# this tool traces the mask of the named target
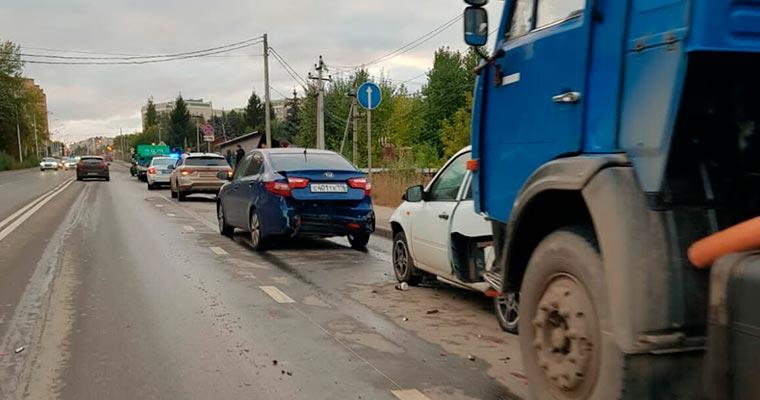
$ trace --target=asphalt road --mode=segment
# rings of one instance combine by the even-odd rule
[[[201,196],[183,204],[170,199],[167,191],[150,191],[130,177],[125,167],[113,165],[111,182],[75,182],[72,173],[28,171],[0,175],[0,221],[16,216],[0,224],[0,399],[411,399],[506,399],[527,397],[516,337],[500,331],[491,313],[491,303],[482,296],[435,282],[403,292],[394,289],[388,239],[374,237],[367,252],[352,251],[345,239],[290,241],[262,255],[252,252],[242,231],[232,240],[217,234],[213,199]]]

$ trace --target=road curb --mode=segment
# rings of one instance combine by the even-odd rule
[[[384,237],[388,239],[392,239],[393,234],[391,228],[389,227],[381,226],[377,225],[376,224],[374,233],[377,235]]]

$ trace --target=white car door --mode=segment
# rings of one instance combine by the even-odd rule
[[[470,159],[470,152],[459,155],[450,161],[431,183],[425,193],[423,202],[419,206],[418,210],[412,215],[412,223],[414,227],[412,233],[412,246],[415,262],[421,264],[432,272],[444,276],[451,275],[451,265],[449,259],[449,236],[451,218],[456,207],[459,194],[466,172],[466,161]]]

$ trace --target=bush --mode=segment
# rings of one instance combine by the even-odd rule
[[[15,158],[6,152],[0,151],[0,171],[5,171],[17,169],[30,168],[37,167],[39,163],[39,159],[34,156],[29,156],[24,159],[23,163],[19,163]]]
[[[4,171],[8,170],[15,169],[16,162],[12,156],[4,152],[0,151],[0,171]]]

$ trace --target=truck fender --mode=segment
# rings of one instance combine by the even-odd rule
[[[664,214],[651,210],[635,176],[635,172],[623,154],[570,157],[548,163],[534,173],[521,190],[514,204],[508,225],[494,223],[494,238],[496,243],[506,243],[502,249],[497,248],[497,265],[502,265],[502,280],[505,288],[518,286],[533,250],[543,237],[562,226],[576,224],[591,223],[595,231],[603,258],[616,341],[623,352],[630,354],[642,353],[659,349],[677,347],[683,335],[659,335],[655,333],[678,328],[672,306],[671,291],[678,282],[674,267],[669,265],[670,253],[668,233]]]

